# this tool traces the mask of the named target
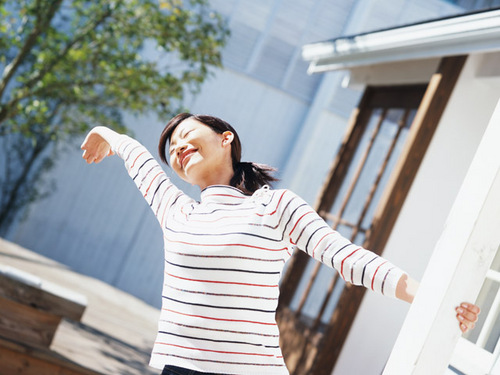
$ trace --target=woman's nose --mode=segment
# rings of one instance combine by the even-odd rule
[[[187,146],[188,145],[182,144],[181,144],[176,147],[176,154],[179,155],[184,151],[186,150]]]

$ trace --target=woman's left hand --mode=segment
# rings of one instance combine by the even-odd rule
[[[457,315],[456,316],[459,323],[460,330],[464,333],[468,331],[473,329],[478,319],[478,316],[480,312],[480,308],[474,304],[466,303],[461,303],[461,305],[456,308]]]

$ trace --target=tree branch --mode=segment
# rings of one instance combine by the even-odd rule
[[[81,41],[87,34],[99,26],[107,18],[112,14],[112,10],[109,6],[106,11],[102,13],[100,17],[94,22],[89,23],[73,40],[69,42],[61,52],[50,62],[44,65],[44,68],[40,70],[37,75],[26,82],[25,87],[31,88],[48,72],[60,61],[64,58],[74,45]]]
[[[109,7],[95,22],[91,22],[71,41],[67,44],[60,54],[59,54],[50,62],[45,64],[44,68],[39,71],[38,74],[26,82],[24,86],[25,94],[18,95],[9,101],[9,102],[2,105],[0,100],[0,134],[3,134],[2,124],[5,120],[17,112],[12,110],[12,107],[18,104],[20,100],[31,95],[30,89],[65,56],[73,46],[84,38],[88,33],[96,28],[107,18],[112,14],[112,9]],[[41,33],[44,27],[35,27],[28,38],[23,49],[24,53],[19,53],[14,60],[4,71],[4,76],[7,76],[0,83],[0,99],[1,98],[9,80],[10,80],[20,64],[36,41],[36,39]],[[51,5],[56,4],[59,6],[62,0],[58,0],[51,3]],[[55,14],[57,9],[53,9]],[[9,71],[7,75],[6,74],[7,69]],[[31,44],[27,43],[31,40]]]
[[[2,79],[0,82],[0,101],[8,84],[25,58],[35,45],[39,36],[41,35],[43,31],[51,21],[61,4],[62,0],[49,1],[50,5],[46,12],[37,12],[37,18],[33,29],[28,36],[23,46],[15,58],[5,68],[2,75]],[[41,5],[39,1],[37,3],[37,9]]]

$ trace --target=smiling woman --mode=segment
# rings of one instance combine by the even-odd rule
[[[223,157],[223,160],[215,158],[212,164],[206,164],[205,168],[212,171],[215,175],[207,176],[208,180],[216,181],[216,184],[223,184],[233,186],[247,193],[252,193],[259,188],[276,180],[272,175],[275,169],[266,165],[250,162],[241,162],[242,145],[238,135],[234,128],[227,122],[217,117],[205,115],[194,115],[187,113],[181,113],[170,120],[161,134],[158,151],[162,161],[168,164],[169,158],[173,169],[183,179],[203,189],[204,187],[183,177],[182,170],[177,171],[175,162],[180,158],[182,163],[185,157],[199,150],[194,146],[201,147],[200,142],[206,144],[206,148],[200,152],[208,158],[210,152]],[[170,145],[168,159],[165,152],[168,144]],[[218,145],[222,145],[222,154],[218,153]],[[206,186],[212,185],[207,180]],[[184,155],[178,156],[180,151]],[[217,179],[220,175],[221,180]]]
[[[150,153],[136,140],[103,127],[93,128],[82,145],[83,157],[88,163],[99,162],[105,157],[116,153],[123,159],[128,172],[154,213],[163,231],[164,243],[164,281],[158,333],[150,362],[151,366],[163,370],[163,374],[288,374],[279,343],[279,332],[275,318],[279,292],[279,283],[284,264],[296,248],[336,270],[349,283],[366,287],[381,294],[412,303],[418,284],[400,269],[374,253],[352,243],[326,224],[310,206],[298,196],[286,189],[272,190],[267,184],[275,180],[269,166],[241,162],[241,143],[233,127],[217,117],[183,113],[176,116],[167,124],[160,137],[159,148],[160,157],[165,162],[169,159],[173,170],[186,181],[201,188],[201,201],[197,202],[173,185]],[[479,311],[474,305],[463,305],[457,316],[463,331],[472,327]]]
[[[198,185],[202,189],[214,184],[219,184],[230,185],[230,181],[234,173],[231,158],[231,143],[234,138],[234,134],[228,130],[220,134],[215,132],[211,128],[191,117],[184,121],[172,130],[169,152],[170,164],[175,172],[184,180],[194,185]]]

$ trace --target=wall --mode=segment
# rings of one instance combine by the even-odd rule
[[[192,112],[214,114],[227,120],[235,126],[243,142],[243,159],[267,163],[284,171],[297,135],[302,127],[323,76],[308,76],[306,72],[307,63],[301,59],[300,51],[303,44],[341,35],[355,0],[285,0],[214,0],[210,3],[227,18],[232,34],[229,43],[223,52],[224,70],[217,71],[204,85],[200,95],[187,99],[186,105]],[[104,161],[99,165],[87,166],[80,157],[81,153],[76,143],[73,148],[62,153],[51,175],[57,181],[57,189],[51,197],[33,206],[28,219],[13,228],[8,239],[62,262],[79,272],[96,277],[135,295],[156,307],[160,305],[163,274],[162,236],[154,217],[125,172],[121,160],[115,157]],[[138,139],[156,155],[156,142],[166,120],[145,115],[138,117],[127,117],[126,121]],[[174,179],[178,185],[195,198],[199,197],[199,190]]]
[[[407,271],[415,279],[420,279],[424,271],[428,260],[446,222],[446,218],[496,103],[500,95],[500,78],[493,73],[488,77],[483,76],[483,66],[498,66],[500,59],[497,54],[470,56],[463,71],[418,173],[384,252],[384,256]],[[356,318],[333,374],[380,374],[388,357],[408,309],[407,305],[399,301],[388,300],[372,293],[367,293]],[[361,352],[363,356],[363,361],[357,360]]]

